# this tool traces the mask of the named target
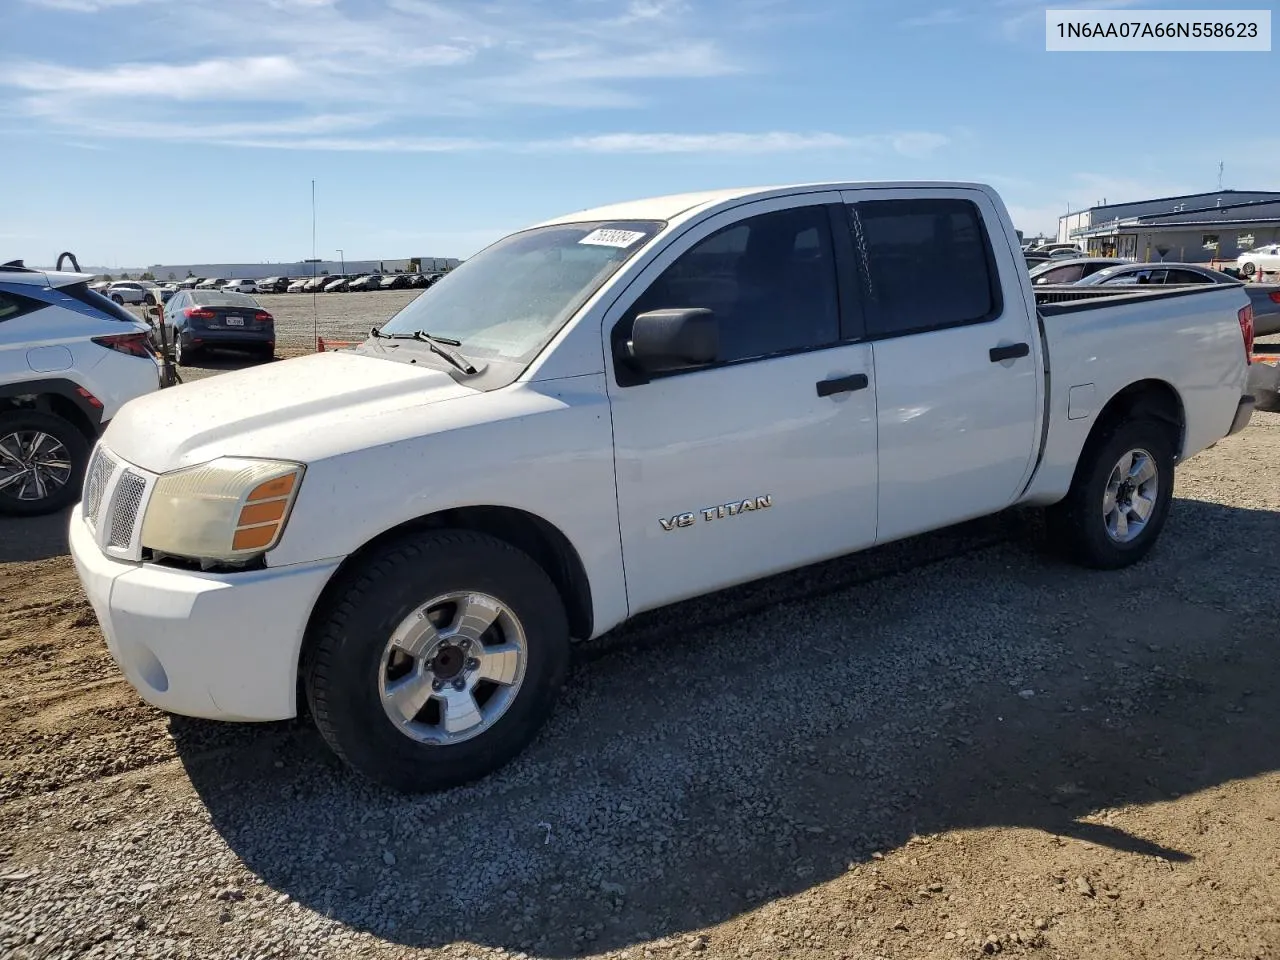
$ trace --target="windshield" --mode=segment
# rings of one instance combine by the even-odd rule
[[[199,292],[192,296],[192,302],[198,305],[217,306],[234,306],[253,307],[257,306],[257,302],[250,296],[232,291],[224,290],[215,291]]]
[[[381,328],[382,335],[408,335],[418,331],[460,342],[460,350],[469,357],[528,363],[598,288],[665,226],[663,221],[594,221],[539,227],[513,234],[491,245],[428,288]]]

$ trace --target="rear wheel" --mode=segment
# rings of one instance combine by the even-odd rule
[[[89,442],[74,424],[56,415],[26,410],[0,414],[0,514],[31,516],[55,512],[69,506],[78,499],[90,450]]]
[[[180,366],[185,366],[191,363],[196,352],[193,348],[184,346],[184,339],[180,331],[174,336],[173,345],[174,363]]]
[[[1245,277],[1252,277],[1257,271],[1257,266],[1251,262],[1247,262],[1240,267],[1240,274]]]
[[[1171,506],[1174,475],[1174,435],[1169,425],[1154,419],[1143,418],[1119,422],[1086,446],[1068,497],[1048,510],[1049,534],[1073,561],[1096,569],[1118,569],[1138,562],[1150,551],[1161,532]]]
[[[561,597],[543,569],[527,555],[500,540],[467,530],[424,533],[389,545],[367,559],[345,580],[318,619],[303,673],[309,707],[324,738],[340,757],[365,777],[402,792],[426,792],[460,785],[496,771],[525,748],[551,713],[567,671],[570,645],[567,619]]]
[[[112,294],[111,298],[115,303],[119,305],[123,305],[124,303],[123,297],[117,294]]]

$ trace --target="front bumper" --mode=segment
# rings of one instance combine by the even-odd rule
[[[198,573],[118,560],[104,554],[92,537],[78,504],[72,511],[69,529],[70,551],[82,585],[100,623],[110,653],[128,681],[145,701],[169,713],[227,721],[270,721],[296,716],[297,669],[305,630],[313,606],[340,561],[333,560],[232,574]]]

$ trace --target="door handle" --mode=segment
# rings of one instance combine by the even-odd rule
[[[869,380],[866,374],[855,374],[847,376],[833,378],[817,382],[816,387],[818,397],[825,397],[840,393],[856,391],[868,388]]]
[[[990,348],[989,355],[991,362],[997,362],[1029,356],[1030,350],[1029,344],[1023,342],[1014,344]]]

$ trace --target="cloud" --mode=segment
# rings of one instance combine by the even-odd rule
[[[901,26],[916,28],[939,26],[958,23],[970,19],[970,15],[955,8],[942,8],[933,12],[908,18],[901,21]]]
[[[191,64],[131,63],[96,71],[37,63],[13,64],[0,70],[0,83],[35,92],[97,98],[190,100],[195,99],[262,99],[264,90],[274,85],[295,83],[307,75],[293,60],[282,56],[263,57],[208,60]]]
[[[147,3],[157,2],[157,0],[24,0],[28,4],[52,9],[86,13],[95,13],[109,8],[141,5]]]
[[[1144,0],[1089,0],[1083,3],[1073,4],[1066,4],[1053,0],[995,0],[994,9],[1004,8],[1006,9],[1019,8],[1018,12],[1001,15],[999,22],[1000,30],[1007,39],[1016,39],[1024,27],[1034,22],[1043,30],[1045,11],[1051,9],[1111,10],[1138,6]]]
[[[67,139],[114,141],[136,139],[263,149],[350,152],[451,153],[472,152],[670,155],[753,155],[826,151],[919,158],[931,155],[950,141],[943,135],[921,130],[868,134],[824,131],[645,130],[623,123],[624,130],[555,136],[541,119],[555,111],[636,110],[647,105],[670,80],[711,80],[743,74],[749,68],[724,46],[712,15],[683,0],[487,0],[367,0],[358,6],[331,0],[170,0],[155,17],[138,17],[108,8],[153,0],[25,0],[30,3],[68,6],[114,18],[110,42],[75,60],[35,59],[0,61],[0,93],[10,87],[15,111]],[[743,0],[748,9],[767,14],[780,7],[772,0]],[[537,134],[516,133],[537,115]]]
[[[828,132],[713,132],[707,133],[621,132],[526,141],[467,137],[423,136],[336,135],[344,128],[359,128],[365,124],[365,117],[336,115],[326,117],[203,126],[190,124],[122,125],[119,132],[130,137],[196,141],[241,148],[367,153],[454,153],[477,152],[519,154],[563,153],[617,155],[673,155],[706,154],[752,155],[825,150],[835,150],[859,155],[890,154],[914,158],[948,143],[946,136],[922,132],[850,136]],[[101,131],[108,132],[112,126],[104,120]]]
[[[536,143],[529,145],[534,149],[564,150],[593,153],[643,154],[690,153],[767,153],[846,148],[854,145],[855,141],[848,137],[832,133],[816,133],[806,134],[786,132],[744,133],[729,133],[692,134],[662,133],[619,133],[569,138],[565,140]]]

